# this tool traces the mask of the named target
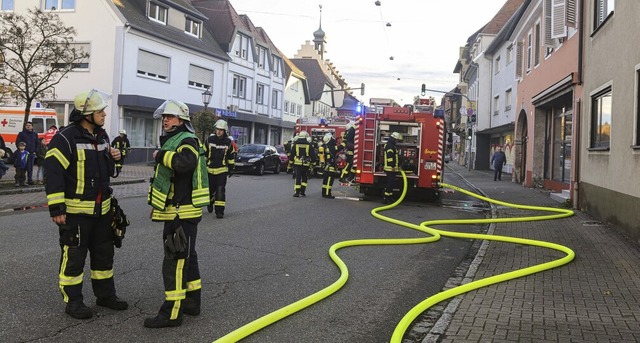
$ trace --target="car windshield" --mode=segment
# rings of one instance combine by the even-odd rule
[[[243,146],[239,149],[239,153],[256,154],[260,154],[264,152],[264,148],[263,146],[253,145],[245,145],[247,146]]]

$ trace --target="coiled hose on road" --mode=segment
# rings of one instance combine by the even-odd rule
[[[561,266],[574,260],[575,254],[570,248],[554,243],[536,240],[494,235],[465,233],[438,230],[430,227],[436,225],[471,224],[483,224],[550,220],[573,216],[573,211],[566,209],[515,204],[505,202],[485,197],[446,183],[441,183],[442,187],[449,188],[487,202],[512,208],[539,211],[555,212],[555,214],[525,217],[472,219],[453,219],[425,221],[418,225],[382,215],[379,213],[391,209],[400,204],[406,195],[407,183],[406,174],[402,172],[404,186],[401,196],[392,204],[375,208],[370,212],[375,218],[401,226],[420,231],[432,235],[421,238],[371,239],[350,240],[339,242],[331,246],[329,250],[329,255],[340,271],[340,278],[327,287],[306,297],[244,325],[239,328],[216,340],[215,342],[236,342],[258,331],[267,326],[316,303],[336,292],[347,282],[349,273],[347,266],[336,253],[340,249],[348,247],[371,245],[389,245],[422,244],[438,241],[441,236],[457,238],[488,240],[528,245],[552,249],[565,253],[564,257],[548,262],[474,281],[436,294],[424,300],[409,311],[400,321],[393,332],[390,342],[395,343],[400,343],[406,331],[417,316],[435,304],[453,297],[479,288],[543,271]]]

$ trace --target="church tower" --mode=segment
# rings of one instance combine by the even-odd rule
[[[318,51],[319,54],[322,60],[324,60],[325,47],[326,41],[326,37],[325,33],[322,29],[322,5],[319,5],[320,11],[319,29],[313,33],[314,37],[313,41],[315,50]]]

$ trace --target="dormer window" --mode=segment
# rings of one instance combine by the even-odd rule
[[[186,33],[194,36],[200,38],[201,29],[202,23],[199,21],[197,21],[188,17],[186,18],[185,27],[185,31]]]
[[[168,8],[161,6],[158,4],[153,2],[149,2],[149,10],[148,17],[153,21],[155,21],[165,25],[167,24],[167,16]]]

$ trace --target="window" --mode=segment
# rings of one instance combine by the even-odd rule
[[[302,114],[302,105],[298,104],[297,107],[297,113],[295,114],[300,115]]]
[[[527,37],[527,57],[526,68],[527,72],[531,70],[532,58],[532,33],[530,32]]]
[[[148,17],[152,20],[166,25],[167,23],[167,15],[168,9],[165,7],[159,5],[159,4],[150,1],[149,6],[149,10]]]
[[[139,50],[138,54],[137,75],[167,81],[169,73],[170,59],[167,57],[159,55],[149,52],[143,50]]]
[[[0,0],[0,10],[5,11],[13,11],[14,9],[14,0]]]
[[[592,106],[591,111],[591,148],[609,148],[610,146],[611,123],[612,117],[612,90],[610,86],[592,96],[591,103]]]
[[[505,100],[504,98],[505,106],[505,111],[510,111],[512,106],[512,89],[509,89],[505,91]]]
[[[212,88],[212,82],[214,74],[212,70],[207,69],[193,65],[189,65],[189,78],[188,85],[203,90]]]
[[[264,104],[264,93],[265,85],[263,84],[257,84],[256,93],[256,103],[259,104]]]
[[[535,36],[534,57],[534,66],[538,66],[540,63],[540,54],[541,40],[540,42],[541,30],[540,24],[538,21],[535,26]]]
[[[234,97],[242,98],[246,98],[246,78],[238,75],[234,75],[232,88],[232,92]]]
[[[290,110],[289,104],[291,103],[287,100],[285,100],[284,103],[284,111],[285,113],[289,113],[290,112],[289,108]],[[295,104],[292,103],[291,106],[291,112],[293,112],[293,111]]]
[[[523,64],[523,43],[522,41],[518,41],[516,45],[516,67],[515,65],[516,71],[516,77],[518,78],[522,78]]]
[[[243,59],[248,60],[249,39],[250,38],[242,34],[238,33],[237,35],[236,33],[236,40],[234,43],[234,55]]]
[[[273,75],[277,77],[281,77],[283,76],[282,71],[282,60],[280,57],[273,55]]]
[[[499,113],[499,95],[495,95],[493,101],[493,115],[498,115]]]
[[[72,63],[72,69],[76,71],[79,70],[85,70],[89,69],[90,56],[88,54],[90,51],[90,43],[69,43],[69,49],[75,49],[78,56],[86,53],[88,55],[84,58],[83,58]],[[60,62],[52,63],[52,67],[63,68],[68,65],[68,63]]]
[[[267,69],[267,61],[268,63],[267,56],[267,49],[261,46],[257,46],[258,55],[258,59],[257,64],[258,62],[258,68],[263,69]]]
[[[201,29],[202,23],[199,21],[197,21],[188,17],[185,20],[185,31],[186,33],[194,36],[200,38]]]
[[[495,60],[494,66],[495,74],[498,74],[500,71],[500,66],[501,56],[497,56]]]
[[[277,90],[273,90],[272,95],[272,102],[271,107],[274,109],[280,109],[279,98],[279,93]]]
[[[506,50],[506,63],[507,65],[512,62],[513,58],[513,46],[512,44],[508,46]]]
[[[49,10],[53,11],[58,10],[74,10],[75,8],[75,0],[45,0],[44,3],[44,10]],[[9,2],[14,2],[10,0]]]
[[[598,28],[608,17],[614,10],[615,4],[615,0],[595,0],[594,21],[594,30]]]

